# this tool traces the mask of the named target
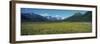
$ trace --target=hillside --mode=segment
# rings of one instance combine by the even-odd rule
[[[68,21],[77,22],[91,22],[92,20],[92,13],[93,12],[89,11],[84,14],[79,13],[75,13],[75,14],[68,18],[65,18],[64,21]]]
[[[33,13],[21,13],[21,21],[23,22],[27,21],[36,22],[47,21],[48,19],[40,15]]]

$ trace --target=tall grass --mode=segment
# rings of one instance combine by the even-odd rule
[[[21,29],[21,35],[32,35],[45,34],[56,34],[69,33],[80,33],[91,32],[92,31],[92,27],[91,23],[87,22],[51,22],[53,23],[47,22],[24,22],[23,24],[22,22]]]

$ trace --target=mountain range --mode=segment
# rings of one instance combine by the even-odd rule
[[[84,14],[80,13],[76,13],[68,18],[65,18],[64,21],[77,21],[75,22],[79,21],[81,21],[85,22],[83,21],[87,22],[91,22],[92,20],[92,13],[93,12],[89,11]]]
[[[67,18],[61,19],[61,17],[57,17],[47,16],[42,16],[38,14],[32,13],[21,13],[21,21],[24,22],[38,22],[51,21],[65,21],[78,22],[91,22],[92,20],[92,11],[88,11],[84,14],[80,13],[81,12],[76,13],[71,16]]]
[[[22,22],[29,21],[33,22],[44,21],[48,21],[48,19],[40,15],[33,13],[21,13],[21,20]]]

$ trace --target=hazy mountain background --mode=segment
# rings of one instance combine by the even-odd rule
[[[44,22],[51,21],[64,21],[77,22],[91,22],[92,20],[92,11],[88,11],[84,14],[83,14],[79,12],[78,12],[67,18],[62,19],[61,17],[57,17],[49,16],[42,16],[38,14],[32,13],[21,13],[21,21],[24,22],[42,22],[46,21]]]

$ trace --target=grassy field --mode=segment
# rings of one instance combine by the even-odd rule
[[[92,27],[91,23],[87,22],[50,22],[52,23],[48,22],[27,22],[25,23],[26,22],[22,23],[21,28],[21,35],[33,35],[46,34],[56,34],[69,33],[80,33],[91,32],[92,31]]]

